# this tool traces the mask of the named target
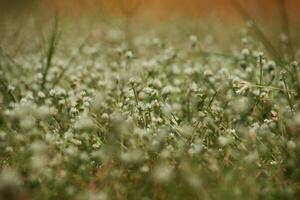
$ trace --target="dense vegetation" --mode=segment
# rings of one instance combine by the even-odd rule
[[[234,40],[227,42],[225,31],[217,31],[218,36],[210,29],[200,30],[199,24],[185,21],[178,25],[163,24],[134,30],[126,25],[114,22],[88,26],[61,24],[56,20],[50,30],[39,28],[32,21],[28,22],[28,29],[18,34],[9,34],[3,39],[0,54],[0,195],[2,199],[187,199],[297,199],[300,195],[300,100],[300,74],[299,57],[287,34],[281,34],[280,49],[275,48],[267,37],[262,34],[254,22],[235,30]],[[23,39],[17,50],[17,38]]]

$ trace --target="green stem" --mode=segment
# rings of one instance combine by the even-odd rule
[[[286,95],[289,105],[291,111],[293,114],[294,108],[293,110],[293,106],[290,95],[289,96],[288,88],[286,82],[285,78],[284,80],[283,78],[284,86],[286,91]]]

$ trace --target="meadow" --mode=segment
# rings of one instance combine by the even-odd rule
[[[300,195],[300,64],[300,50],[292,40],[287,26],[278,36],[280,42],[274,46],[274,38],[265,35],[255,21],[242,12],[247,20],[239,26],[225,26],[208,22],[200,22],[183,18],[161,23],[136,25],[127,21],[113,20],[90,23],[85,21],[69,23],[56,16],[42,27],[37,19],[24,20],[25,28],[20,31],[18,24],[8,22],[9,26],[1,33],[0,68],[0,199],[89,199],[93,200],[122,199],[298,199]]]

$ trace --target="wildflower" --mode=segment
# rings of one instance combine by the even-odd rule
[[[275,62],[271,60],[272,61],[268,61],[267,66],[267,67],[269,71],[273,71],[275,69],[276,65],[276,63]]]
[[[189,38],[192,43],[194,43],[198,42],[198,39],[196,35],[190,35],[190,37]]]
[[[210,70],[208,69],[204,71],[204,75],[205,77],[209,77],[213,75],[213,72]]]
[[[143,153],[139,150],[135,149],[137,150],[132,150],[125,152],[121,153],[120,157],[123,162],[128,163],[137,163],[142,161],[143,159]]]
[[[55,89],[51,89],[49,92],[50,97],[51,96],[55,96],[56,92],[56,90]]]
[[[6,186],[13,186],[13,187],[17,186],[21,186],[22,182],[21,178],[17,172],[17,171],[11,168],[3,168],[0,175],[0,188],[2,188]]]
[[[70,141],[75,145],[79,146],[82,145],[82,141],[77,139],[72,138]]]
[[[245,161],[251,163],[257,161],[259,159],[259,155],[258,155],[257,151],[253,151],[255,152],[250,152],[244,159]]]
[[[280,40],[281,42],[286,43],[289,39],[287,35],[288,34],[282,33],[280,35]]]
[[[49,106],[43,105],[41,106],[36,108],[35,113],[35,117],[38,119],[45,119],[49,116],[51,112],[51,108],[47,107]]]
[[[40,141],[35,141],[37,142],[33,142],[30,146],[31,151],[34,153],[42,153],[46,151],[47,147],[45,143]]]
[[[133,53],[130,51],[126,51],[125,56],[127,59],[131,59],[133,57]]]
[[[189,146],[191,146],[188,151],[189,155],[190,155],[192,156],[197,154],[201,152],[203,148],[203,145],[200,143],[193,143]]]
[[[94,123],[88,114],[89,113],[83,112],[78,118],[78,119],[75,124],[75,126],[74,124],[75,129],[81,130],[90,129],[94,127]]]
[[[44,98],[47,96],[41,91],[38,92],[38,97],[43,99]]]
[[[70,112],[73,116],[74,115],[80,112],[78,110],[76,107],[71,107]]]
[[[94,149],[98,149],[101,145],[101,143],[99,142],[95,142],[97,143],[92,144],[92,146]]]
[[[254,123],[252,126],[252,127],[249,131],[249,136],[253,139],[255,139],[258,131],[260,127],[258,123]]]
[[[234,78],[232,82],[234,88],[236,89],[236,93],[239,94],[244,94],[251,88],[251,84],[246,81],[241,80],[238,78]]]
[[[17,171],[11,168],[3,168],[1,173],[0,176],[0,199],[21,199],[22,197],[22,182],[21,178],[17,172]]]
[[[171,94],[174,90],[174,88],[170,85],[166,86],[162,89],[162,95],[166,95]]]
[[[295,142],[291,140],[290,139],[287,143],[287,148],[290,150],[294,150],[297,146]]]
[[[165,164],[160,164],[155,167],[153,172],[153,176],[155,180],[161,183],[167,183],[172,179],[174,174],[173,173],[173,169],[169,166]]]
[[[30,161],[30,166],[32,169],[33,170],[41,170],[47,165],[48,161],[48,160],[45,156],[41,155],[35,155],[30,158],[31,162]]]
[[[150,171],[149,166],[145,164],[145,166],[144,164],[141,168],[140,166],[140,171],[143,173],[148,173]]]
[[[295,123],[296,125],[300,125],[300,112],[299,112],[295,114],[295,118],[293,119],[295,119]]]
[[[246,58],[250,55],[250,51],[247,49],[243,49],[242,52],[243,57]]]
[[[103,113],[101,116],[102,119],[104,120],[108,120],[109,119],[109,115],[107,113]]]
[[[27,130],[34,127],[35,125],[35,118],[34,118],[31,116],[27,116],[26,118],[22,118],[20,122],[20,126],[24,129]]]
[[[227,137],[223,136],[219,136],[218,139],[218,141],[219,145],[225,147],[223,146],[227,146],[230,142],[230,141]]]
[[[158,89],[162,87],[162,82],[158,79],[154,79],[152,82],[153,87]]]

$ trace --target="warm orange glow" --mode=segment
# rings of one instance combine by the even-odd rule
[[[103,11],[116,14],[116,13],[120,14],[124,8],[139,14],[147,13],[151,13],[156,16],[163,16],[181,13],[196,16],[201,16],[211,14],[222,16],[231,16],[236,14],[232,5],[232,0],[210,0],[212,1],[204,0],[158,0],[46,0],[47,7],[57,7],[67,13],[73,12],[73,16],[80,13],[84,13],[91,10],[98,11]],[[281,0],[237,0],[245,7],[250,10],[255,14],[262,13],[270,16],[276,14],[278,10],[278,2]],[[285,0],[285,3],[290,15],[296,17],[300,17],[300,0]]]
[[[54,10],[59,10],[61,16],[81,17],[84,15],[101,16],[106,15],[123,16],[121,17],[128,16],[138,18],[142,16],[147,16],[152,19],[161,19],[169,16],[184,15],[195,17],[214,16],[221,20],[228,19],[240,19],[236,10],[233,5],[232,1],[237,1],[255,18],[273,22],[277,19],[280,19],[280,2],[284,1],[290,20],[294,23],[299,23],[300,13],[300,0],[4,0],[0,2],[0,15],[13,13],[19,15],[23,9],[30,12],[31,14],[34,9],[43,14],[48,12],[53,13]]]

